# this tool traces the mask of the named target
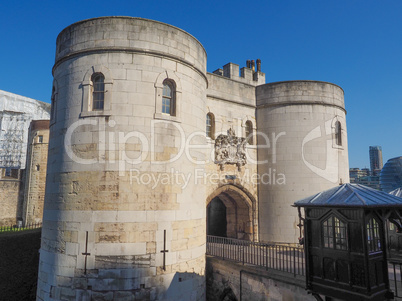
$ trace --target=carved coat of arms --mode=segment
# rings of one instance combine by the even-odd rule
[[[231,129],[227,130],[227,135],[219,135],[215,140],[215,163],[220,165],[222,171],[225,164],[234,164],[238,167],[239,171],[242,166],[246,164],[246,157],[245,148],[246,140],[245,138],[237,137],[235,136],[235,132]]]

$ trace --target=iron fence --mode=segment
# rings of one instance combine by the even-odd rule
[[[388,266],[390,285],[391,290],[395,293],[395,298],[399,298],[398,299],[402,298],[402,262],[400,261],[389,260],[388,262]]]
[[[1,226],[0,229],[0,233],[5,232],[14,232],[28,230],[40,228],[42,227],[42,223],[41,222],[39,223],[32,223],[24,226],[20,225],[21,226],[16,225],[8,226]]]
[[[297,247],[285,244],[265,243],[254,242],[229,238],[213,236],[207,235],[207,254],[225,259],[240,262],[243,264],[248,264],[285,272],[297,275],[305,276],[305,264],[304,249],[301,247]]]
[[[207,236],[206,254],[228,260],[239,262],[243,264],[247,264],[290,273],[295,275],[305,276],[305,265],[304,248],[289,244],[273,243],[262,243],[215,236]],[[390,284],[390,289],[395,293],[395,299],[402,300],[402,260],[388,260],[388,268]]]

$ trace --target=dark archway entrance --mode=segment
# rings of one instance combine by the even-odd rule
[[[213,192],[207,199],[207,235],[219,236],[224,237],[255,241],[257,237],[256,231],[258,226],[255,224],[257,211],[256,210],[255,201],[242,189],[233,185],[224,185]]]
[[[209,204],[207,208],[207,235],[218,236],[223,237],[227,237],[227,233],[226,206],[219,197],[215,197]]]

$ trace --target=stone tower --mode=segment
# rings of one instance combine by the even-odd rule
[[[205,300],[205,189],[204,184],[185,181],[197,166],[196,160],[203,160],[207,153],[201,149],[184,150],[186,139],[191,138],[191,144],[205,145],[205,136],[190,134],[205,131],[206,73],[206,53],[203,47],[193,36],[173,26],[145,19],[125,17],[104,17],[78,22],[64,29],[57,38],[56,58],[53,73],[54,78],[47,181],[44,211],[37,300]]]
[[[280,242],[296,242],[299,235],[297,210],[288,210],[295,201],[349,181],[347,137],[344,101],[344,92],[340,87],[330,83],[314,81],[288,81],[265,84],[257,87],[256,91],[257,99],[257,107],[256,116],[259,133],[258,139],[258,172],[263,180],[264,175],[270,175],[270,183],[261,183],[259,187],[259,215],[265,217],[259,219],[260,240]]]
[[[28,139],[27,159],[25,175],[23,211],[22,217],[25,225],[35,223],[42,222],[44,199],[45,192],[48,148],[49,136],[49,120],[32,120],[29,128]]]

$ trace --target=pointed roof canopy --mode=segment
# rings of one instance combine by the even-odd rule
[[[294,206],[299,207],[352,207],[356,208],[361,207],[402,207],[402,198],[358,184],[352,184],[348,183],[330,189],[309,197],[305,198],[294,203]]]
[[[395,196],[402,197],[402,187],[400,187],[396,189],[388,193]]]

